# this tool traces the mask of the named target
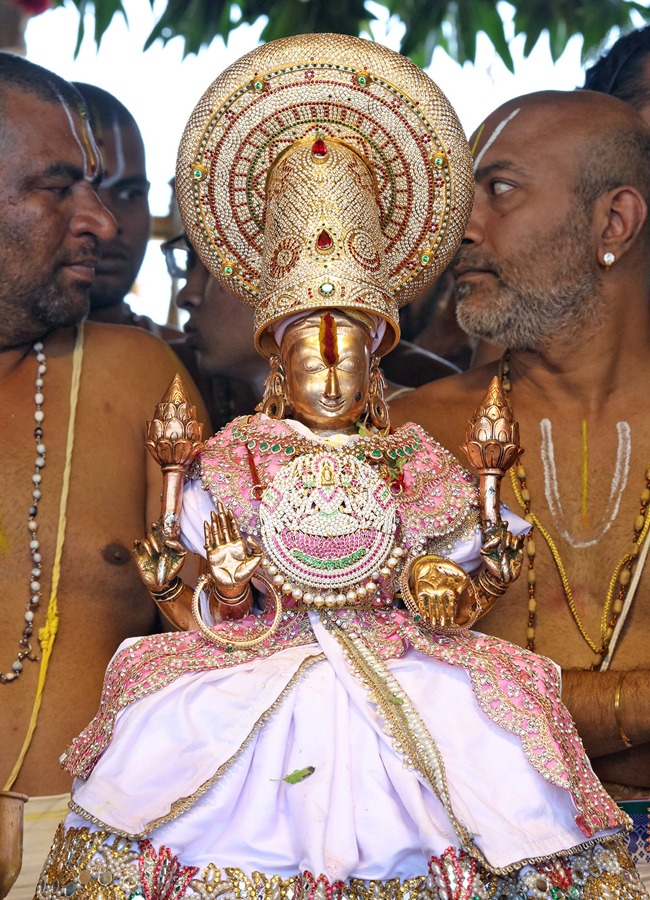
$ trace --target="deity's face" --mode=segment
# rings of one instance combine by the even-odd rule
[[[292,416],[313,430],[324,434],[343,433],[354,433],[356,424],[363,412],[368,397],[371,350],[371,336],[369,330],[361,323],[335,310],[327,313],[318,312],[288,327],[281,341],[281,354],[286,377],[286,391],[292,410]]]

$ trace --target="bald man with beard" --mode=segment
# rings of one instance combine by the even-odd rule
[[[424,386],[392,406],[394,424],[414,418],[454,452],[464,439],[467,410],[478,405],[488,382],[499,369],[520,427],[525,456],[503,484],[503,500],[534,524],[528,539],[528,572],[480,623],[480,629],[553,658],[563,669],[563,697],[574,717],[594,767],[615,798],[648,798],[650,789],[650,564],[644,568],[650,492],[650,410],[647,403],[650,355],[650,241],[647,218],[650,195],[650,131],[632,107],[612,97],[585,91],[575,93],[543,92],[511,100],[489,116],[472,138],[477,188],[472,219],[454,265],[459,320],[466,331],[509,348],[502,361]]]
[[[160,515],[160,471],[145,448],[146,424],[180,365],[165,343],[139,329],[83,321],[89,310],[88,295],[96,279],[101,244],[116,240],[116,222],[96,194],[103,170],[80,96],[68,82],[20,57],[0,52],[0,449],[3,477],[0,499],[0,568],[2,623],[0,636],[0,789],[28,794],[22,875],[11,890],[11,900],[31,897],[56,824],[69,799],[71,778],[60,769],[59,756],[98,706],[106,663],[126,637],[160,630],[157,609],[142,584],[131,554],[134,539]]]

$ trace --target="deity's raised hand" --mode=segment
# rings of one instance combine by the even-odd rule
[[[219,501],[216,512],[212,512],[210,522],[204,522],[205,548],[209,571],[220,599],[233,600],[242,596],[261,561],[263,553],[262,549],[256,540],[249,536],[244,539],[232,510],[226,508]]]
[[[133,553],[140,576],[148,590],[155,593],[164,590],[180,571],[184,563],[186,551],[177,540],[165,536],[160,520],[152,526],[152,531],[144,541],[135,541]]]
[[[505,523],[501,522],[494,533],[483,545],[480,552],[487,570],[499,584],[505,588],[519,577],[523,563],[523,551],[524,535],[514,536],[508,529]]]

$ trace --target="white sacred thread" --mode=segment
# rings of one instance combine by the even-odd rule
[[[559,494],[552,436],[552,428],[550,420],[545,418],[540,421],[541,441],[541,457],[543,465],[545,494],[549,509],[560,534],[575,549],[582,549],[596,545],[607,533],[617,516],[622,496],[626,486],[629,470],[631,451],[631,432],[628,422],[617,422],[618,442],[615,469],[612,480],[609,497],[605,511],[598,525],[598,533],[591,540],[580,540],[574,537],[566,526],[566,520]]]

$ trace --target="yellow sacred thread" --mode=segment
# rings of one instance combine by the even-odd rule
[[[582,420],[582,438],[583,460],[582,483],[582,494],[581,513],[583,524],[587,525],[588,520],[587,511],[587,498],[588,476],[588,462],[587,429],[587,420]]]
[[[50,658],[58,629],[59,618],[57,594],[60,577],[61,560],[65,537],[67,501],[68,497],[75,426],[76,411],[79,392],[83,351],[84,323],[82,322],[78,327],[73,356],[70,396],[70,404],[65,463],[60,501],[56,548],[52,574],[52,583],[45,624],[39,631],[39,640],[41,647],[41,659],[36,693],[27,732],[20,753],[3,791],[9,791],[17,779],[32,741],[38,720]]]

